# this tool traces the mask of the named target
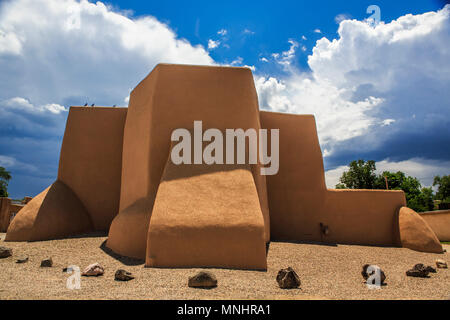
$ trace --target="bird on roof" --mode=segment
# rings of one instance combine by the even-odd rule
[[[113,108],[117,107],[115,106],[117,105],[113,105]]]
[[[84,105],[85,107],[88,106],[88,103],[85,103]]]
[[[91,106],[92,107],[96,106],[95,105],[94,102]]]

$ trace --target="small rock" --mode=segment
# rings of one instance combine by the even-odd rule
[[[134,277],[131,273],[121,269],[120,269],[116,271],[115,276],[115,280],[118,281],[128,281],[134,279]]]
[[[27,257],[21,257],[17,259],[16,262],[17,264],[21,264],[25,263],[29,261],[29,258]]]
[[[416,264],[414,267],[406,272],[406,275],[412,277],[416,277],[427,278],[429,273],[432,272],[436,273],[436,270],[430,266],[426,267],[422,264]]]
[[[278,283],[280,288],[285,289],[291,289],[298,288],[301,284],[300,278],[299,277],[295,271],[290,267],[289,267],[285,269],[281,269],[278,273],[276,279]]]
[[[11,248],[1,247],[0,248],[0,258],[6,258],[12,256],[13,251],[12,250]]]
[[[189,278],[188,285],[189,287],[198,288],[212,288],[217,287],[217,280],[215,276],[215,275],[210,272],[207,272],[203,271]]]
[[[83,271],[82,276],[100,276],[104,274],[104,269],[99,263],[95,263],[90,265]]]
[[[372,271],[369,275],[369,272],[367,272],[367,268],[368,269],[370,265],[369,264],[365,264],[363,267],[362,271],[361,273],[364,279],[365,280],[367,281],[369,277],[373,275],[375,271]],[[386,276],[383,270],[380,267],[380,284],[383,285],[385,284]]]
[[[53,265],[53,263],[52,258],[47,259],[43,260],[42,259],[40,267],[52,267]]]
[[[436,259],[436,264],[437,268],[447,269],[448,267],[447,262],[443,261],[445,260],[438,259],[437,261]]]

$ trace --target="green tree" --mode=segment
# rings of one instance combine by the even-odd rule
[[[9,196],[7,190],[9,180],[12,178],[10,172],[6,171],[6,169],[2,167],[0,167],[0,197],[7,197]]]
[[[377,177],[375,173],[376,168],[375,161],[371,160],[365,161],[360,159],[356,161],[352,161],[349,166],[349,170],[343,173],[340,179],[340,183],[335,187],[338,189],[346,189],[344,188],[353,189],[373,189]]]
[[[441,200],[444,202],[450,203],[450,175],[449,175],[441,177],[439,176],[435,176],[433,186],[438,186],[438,189],[436,193],[435,198],[437,200]]]
[[[418,212],[433,210],[434,206],[433,199],[433,192],[431,188],[422,188],[420,181],[416,177],[406,176],[402,171],[392,172],[386,171],[379,175],[375,175],[376,167],[376,163],[372,159],[366,162],[362,160],[350,162],[350,169],[342,174],[340,182],[335,188],[342,189],[346,188],[351,189],[386,189],[386,178],[387,180],[389,190],[404,190],[408,208],[409,207]]]

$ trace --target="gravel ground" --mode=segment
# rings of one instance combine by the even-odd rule
[[[62,240],[28,243],[3,243],[4,234],[0,234],[0,246],[6,246],[13,249],[13,257],[0,260],[0,299],[450,299],[450,269],[438,269],[437,274],[432,274],[426,279],[406,277],[405,272],[417,263],[435,266],[435,260],[440,258],[450,263],[450,253],[432,254],[416,252],[408,249],[346,245],[331,246],[327,245],[272,242],[268,255],[268,272],[218,269],[210,269],[218,278],[219,286],[210,290],[187,288],[187,278],[202,269],[167,269],[145,268],[142,261],[123,259],[107,252],[104,246],[105,236],[92,236]],[[70,290],[66,288],[67,273],[63,273],[62,269],[70,265],[78,265],[82,269],[93,262],[99,262],[105,269],[105,275],[97,278],[81,278],[81,290]],[[363,282],[361,274],[362,265],[367,263],[375,264],[381,267],[387,275],[387,285],[378,290],[369,290]],[[287,290],[280,289],[275,280],[278,270],[288,266],[294,267],[301,279],[301,289]],[[129,282],[114,282],[114,274],[117,269],[124,269],[133,273],[136,278]],[[51,256],[55,265],[51,268],[40,268],[40,261]],[[29,262],[22,264],[15,264],[16,259],[22,256],[29,256]],[[450,246],[445,245],[446,249],[450,252]]]

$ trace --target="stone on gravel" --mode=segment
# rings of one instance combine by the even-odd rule
[[[445,260],[438,259],[437,261],[436,259],[436,264],[437,268],[447,269],[448,267],[447,262],[443,261]]]
[[[0,248],[0,258],[6,258],[12,256],[13,251],[12,250],[11,248],[1,247]]]
[[[17,259],[16,262],[17,264],[21,264],[25,263],[29,261],[29,258],[27,257],[21,257]]]
[[[301,284],[300,278],[299,277],[295,271],[290,267],[289,267],[285,269],[281,269],[278,273],[276,279],[280,288],[285,289],[291,289],[298,288]]]
[[[435,269],[429,266],[427,267],[422,264],[416,264],[413,268],[407,271],[406,274],[407,276],[414,277],[427,278],[429,273],[432,272],[434,272],[435,274],[436,270]]]
[[[115,276],[115,280],[118,281],[129,281],[133,279],[135,278],[133,277],[131,273],[126,271],[122,269],[120,269],[116,271]]]
[[[86,277],[94,276],[96,277],[104,274],[104,268],[98,263],[94,263],[86,267],[82,274],[82,276],[88,276]]]
[[[215,276],[215,275],[210,272],[203,271],[189,278],[188,282],[188,286],[194,288],[213,288],[217,286],[217,280]]]
[[[52,258],[47,258],[49,259],[42,260],[41,263],[40,267],[52,267],[53,265],[53,263]]]

